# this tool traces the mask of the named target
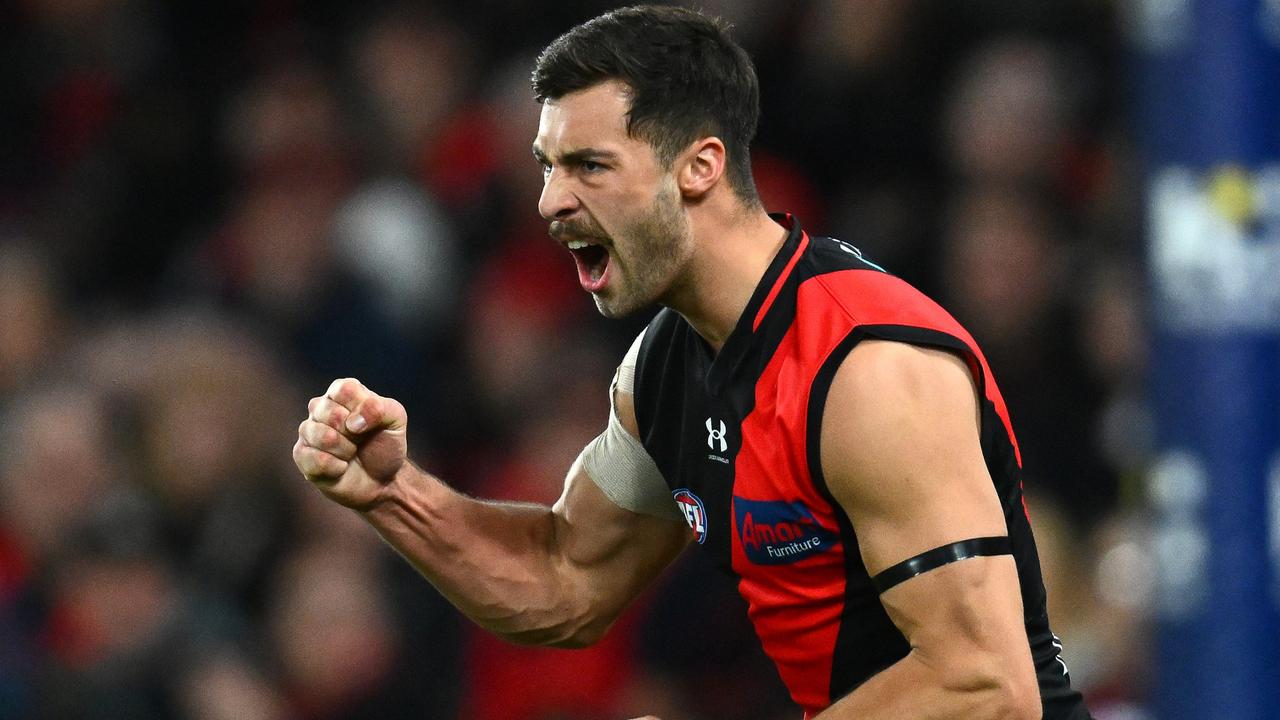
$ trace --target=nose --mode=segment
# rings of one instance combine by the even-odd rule
[[[551,172],[546,177],[538,206],[540,214],[546,221],[563,220],[573,215],[579,207],[579,202],[559,168],[552,168]]]

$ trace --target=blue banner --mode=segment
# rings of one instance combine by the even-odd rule
[[[1261,720],[1280,717],[1280,0],[1132,0],[1126,26],[1136,54],[1137,130],[1145,158],[1149,272],[1153,334],[1152,398],[1158,421],[1160,455],[1151,473],[1148,490],[1154,519],[1153,554],[1159,571],[1153,705],[1160,720]]]

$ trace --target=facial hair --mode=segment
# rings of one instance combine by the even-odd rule
[[[670,293],[692,253],[692,234],[674,183],[666,182],[655,196],[652,204],[641,214],[629,220],[610,242],[611,283],[601,292],[592,294],[599,312],[610,319],[624,317],[660,301]]]

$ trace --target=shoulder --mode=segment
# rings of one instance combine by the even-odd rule
[[[871,259],[866,257],[858,247],[841,239],[823,236],[816,236],[811,239],[810,249],[806,256],[806,262],[820,270],[833,271],[849,269],[864,269],[871,270],[888,275],[887,271]]]
[[[630,346],[617,370],[612,390],[611,401],[615,415],[627,432],[634,437],[640,437],[635,414],[635,404],[634,400],[636,367],[640,350],[648,331],[647,327],[639,333]]]
[[[829,483],[837,478],[844,484],[875,483],[921,452],[958,448],[977,451],[979,421],[975,382],[965,361],[950,351],[899,342],[866,339],[854,347],[841,363],[834,376],[822,416],[821,447],[822,466]]]
[[[651,353],[654,349],[668,346],[688,324],[680,314],[668,308],[662,307],[641,333],[635,347],[638,357],[642,358]]]
[[[825,236],[813,239],[813,245],[800,272],[799,304],[803,312],[812,313],[821,308],[851,317],[856,323],[866,326],[904,326],[937,329],[952,334],[963,334],[963,330],[950,314],[935,301],[905,280],[893,274],[866,257],[854,245]]]
[[[654,429],[662,424],[657,420],[672,411],[673,403],[678,404],[682,395],[692,350],[696,346],[689,341],[694,332],[683,317],[669,308],[662,308],[649,323],[635,349],[633,409],[640,438],[647,444],[651,442]]]
[[[692,331],[687,322],[680,314],[668,308],[662,308],[649,323],[633,345],[634,363],[637,394],[643,394],[643,388],[658,378],[677,369],[677,365],[683,362],[687,347],[685,340]]]
[[[968,363],[953,351],[899,341],[868,338],[855,345],[838,367],[833,380],[828,403],[829,412],[851,404],[904,410],[926,401],[974,401],[975,387]],[[832,406],[831,400],[847,401]],[[847,409],[857,411],[857,407]]]
[[[998,504],[981,450],[979,412],[976,386],[966,362],[950,351],[891,341],[866,340],[852,350],[836,373],[822,420],[820,452],[824,482],[857,527],[893,540],[885,547],[910,548],[909,552],[867,550],[870,569],[877,570],[910,555],[965,537],[1003,534]],[[980,508],[974,524],[955,520],[966,508]],[[959,527],[974,533],[950,537]]]
[[[951,351],[894,341],[867,339],[857,344],[843,360],[835,373],[828,395],[823,418],[823,434],[839,437],[857,437],[885,442],[912,430],[925,431],[942,422],[946,422],[957,410],[963,410],[967,419],[974,424],[977,420],[976,387],[967,363]]]

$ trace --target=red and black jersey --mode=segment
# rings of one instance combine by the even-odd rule
[[[702,546],[722,569],[735,576],[758,636],[794,699],[811,717],[908,653],[908,642],[888,617],[860,557],[857,532],[826,486],[819,458],[820,427],[829,386],[844,357],[863,338],[885,339],[950,350],[967,361],[982,399],[981,445],[1003,508],[1020,580],[1027,632],[1040,683],[1046,720],[1088,718],[1079,694],[1071,689],[1047,617],[1045,592],[1019,478],[1021,459],[1007,409],[985,360],[972,338],[946,311],[912,287],[866,260],[856,248],[832,238],[809,238],[791,216],[777,218],[791,229],[787,239],[761,280],[731,336],[717,355],[680,315],[666,308],[650,323],[640,347],[636,368],[635,405],[641,440],[657,464]]]

